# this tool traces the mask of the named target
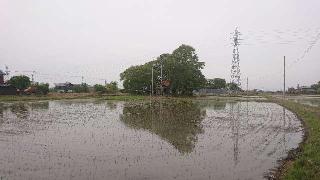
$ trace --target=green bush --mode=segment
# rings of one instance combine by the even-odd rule
[[[21,76],[15,76],[11,77],[9,81],[7,82],[10,84],[17,88],[17,89],[22,90],[23,90],[29,87],[31,84],[30,78],[24,75],[19,75]]]
[[[106,87],[102,85],[98,84],[95,84],[94,87],[94,91],[100,93],[105,93],[106,91]]]
[[[86,83],[82,83],[84,84],[78,85],[73,88],[74,92],[79,93],[85,93],[89,92],[89,88],[87,84]]]
[[[118,92],[118,85],[116,81],[111,81],[110,83],[106,85],[106,91],[109,93],[114,93]]]
[[[47,83],[42,83],[38,84],[39,83],[35,84],[36,91],[36,95],[37,94],[45,95],[48,94],[49,90],[49,84]]]

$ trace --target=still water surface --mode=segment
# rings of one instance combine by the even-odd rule
[[[70,100],[66,101],[50,101],[26,103],[0,103],[0,177],[4,179],[165,179],[262,179],[273,168],[277,166],[277,161],[285,156],[290,149],[296,148],[301,141],[303,133],[301,124],[294,114],[279,105],[271,103],[253,102],[200,101],[164,100],[129,102],[86,100]]]

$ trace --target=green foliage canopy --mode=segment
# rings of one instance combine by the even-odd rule
[[[89,92],[89,89],[88,84],[84,83],[80,84],[82,85],[77,85],[73,87],[74,92],[79,93],[85,93]]]
[[[106,91],[109,93],[116,93],[118,90],[118,83],[116,81],[112,81],[106,85]]]
[[[207,82],[207,88],[218,89],[222,89],[226,88],[226,80],[221,78],[215,78],[213,79],[208,79]]]
[[[19,75],[21,76],[15,76],[11,77],[8,83],[12,85],[18,89],[21,90],[23,90],[29,87],[31,84],[30,78],[24,75]]]
[[[156,88],[161,86],[161,64],[163,68],[163,80],[169,81],[170,83],[168,92],[172,93],[174,95],[191,95],[193,90],[199,89],[205,85],[206,81],[204,76],[200,70],[204,68],[204,63],[200,62],[194,48],[190,46],[186,45],[181,45],[175,50],[170,54],[164,54],[160,55],[157,59],[144,64],[144,65],[133,66],[127,69],[119,75],[122,81],[123,81],[123,85],[126,91],[133,93],[137,93],[141,94],[151,92],[151,77],[152,67],[154,70],[154,87]]]
[[[49,84],[47,83],[39,83],[41,84],[37,83],[34,85],[36,89],[36,94],[39,94],[44,95],[48,94],[49,90]]]
[[[228,83],[227,86],[228,89],[234,91],[242,91],[241,86],[240,88],[237,84],[233,83]]]
[[[94,91],[100,93],[105,93],[106,91],[106,87],[102,85],[98,84],[95,84],[94,87]]]

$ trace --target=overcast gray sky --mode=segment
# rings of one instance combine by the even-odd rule
[[[320,40],[312,46],[320,32],[320,0],[270,0],[266,1],[248,0],[137,0],[0,0],[0,69],[4,69],[4,65],[8,65],[11,71],[19,71],[11,75],[32,70],[38,71],[34,79],[43,82],[61,82],[70,81],[76,83],[81,82],[81,77],[71,77],[84,75],[86,83],[103,83],[103,79],[119,81],[119,74],[124,70],[132,65],[142,64],[163,53],[169,53],[182,44],[187,44],[192,46],[197,50],[200,60],[206,63],[204,73],[207,78],[221,77],[230,80],[230,69],[232,57],[230,34],[238,26],[243,38],[240,48],[240,62],[243,81],[248,76],[250,88],[259,88],[276,90],[282,88],[282,66],[283,56],[286,55],[289,66],[287,72],[288,86],[307,85],[320,81]]]

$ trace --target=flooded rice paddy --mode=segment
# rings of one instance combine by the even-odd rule
[[[297,96],[288,96],[287,99],[292,100],[298,103],[311,106],[316,107],[320,107],[320,96],[318,95],[301,95]]]
[[[277,161],[285,157],[290,149],[297,147],[302,140],[303,133],[301,123],[294,114],[277,104],[261,102],[248,102],[206,101],[164,100],[131,102],[84,100],[71,100],[67,101],[52,101],[25,103],[0,103],[0,175],[2,179],[165,179],[263,179],[265,175],[278,165]]]

